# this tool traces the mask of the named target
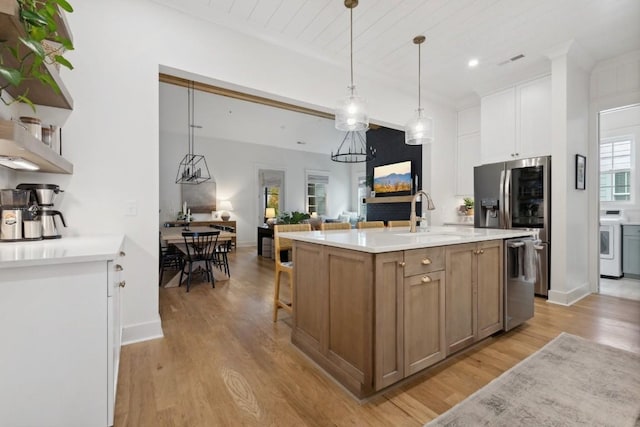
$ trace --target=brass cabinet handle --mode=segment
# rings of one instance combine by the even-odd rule
[[[119,264],[116,264],[115,269],[117,271],[123,271],[123,267]]]
[[[126,254],[124,251],[120,251],[119,256],[123,257],[127,255]]]
[[[425,258],[421,261],[422,265],[429,265],[431,264],[431,260],[429,258]]]
[[[404,267],[405,267],[406,263],[407,262],[402,261],[404,262],[399,262],[399,266]]]
[[[421,280],[423,284],[424,283],[428,283],[432,281],[430,277],[428,276],[423,276]]]
[[[124,288],[126,285],[126,281],[122,280],[124,281],[119,282],[118,285],[120,288]]]

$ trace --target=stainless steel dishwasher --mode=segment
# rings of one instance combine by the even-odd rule
[[[540,257],[539,252],[541,248],[539,241],[531,237],[525,237],[505,240],[504,254],[505,258],[504,285],[504,327],[507,332],[534,316],[534,293],[536,278],[540,273]]]

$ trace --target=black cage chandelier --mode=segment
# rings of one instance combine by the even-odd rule
[[[366,131],[350,131],[346,133],[335,154],[331,152],[331,158],[333,161],[345,163],[359,163],[369,161],[375,158],[376,152],[371,146],[367,151],[366,138]]]
[[[194,124],[194,100],[195,96],[194,89],[194,82],[190,81],[187,87],[188,91],[188,151],[179,164],[179,168],[176,177],[176,184],[199,184],[211,179],[210,173],[204,155],[200,155],[194,154],[194,129],[203,127]]]

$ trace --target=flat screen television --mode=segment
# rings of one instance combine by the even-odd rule
[[[401,162],[374,167],[373,176],[373,187],[376,197],[410,195],[412,192],[412,163],[410,160]]]

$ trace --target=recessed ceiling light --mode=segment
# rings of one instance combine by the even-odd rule
[[[468,60],[468,67],[472,68],[476,67],[479,63],[479,60],[475,58]]]

